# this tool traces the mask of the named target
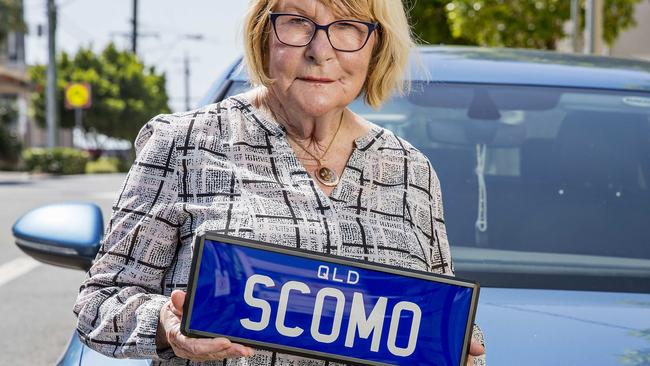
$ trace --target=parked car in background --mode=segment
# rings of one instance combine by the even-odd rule
[[[522,50],[446,47],[424,47],[414,55],[410,94],[393,98],[379,110],[374,110],[357,100],[350,109],[407,140],[429,157],[441,181],[446,221],[457,276],[480,281],[482,288],[476,322],[485,330],[488,365],[649,365],[650,357],[650,62]],[[36,218],[37,210],[20,219],[13,228],[18,246],[41,260],[87,268],[94,255],[102,231],[96,220],[87,224],[93,233],[83,244],[60,236],[61,226],[47,228]],[[250,87],[238,60],[217,81],[201,104],[215,103]],[[82,345],[75,334],[61,361],[63,365],[122,365],[129,361],[107,359]],[[73,216],[88,206],[54,207]]]

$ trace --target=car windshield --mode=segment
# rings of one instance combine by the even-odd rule
[[[415,83],[409,96],[393,98],[379,110],[373,110],[358,99],[351,107],[356,113],[406,139],[429,158],[441,181],[446,224],[458,275],[478,279],[483,285],[600,290],[650,291],[650,93],[567,88],[441,83]],[[241,83],[234,83],[229,94],[235,94],[246,87]]]

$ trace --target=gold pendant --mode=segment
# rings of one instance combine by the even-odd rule
[[[324,166],[318,167],[315,172],[315,175],[318,181],[324,185],[330,187],[336,186],[339,182],[339,178],[337,174],[334,170]]]

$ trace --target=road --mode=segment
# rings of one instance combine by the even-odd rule
[[[97,203],[102,209],[106,221],[109,217],[111,204],[125,176],[121,174],[84,176],[52,177],[30,177],[24,174],[0,173],[0,265],[0,313],[3,317],[0,326],[0,365],[50,365],[55,364],[65,347],[75,327],[75,319],[72,313],[72,308],[79,286],[85,275],[83,271],[60,268],[32,261],[15,246],[11,232],[11,226],[18,217],[31,209],[42,205],[70,201],[89,201]]]

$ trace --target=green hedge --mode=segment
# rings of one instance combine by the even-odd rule
[[[121,171],[121,163],[119,158],[113,157],[101,157],[94,161],[89,161],[86,165],[85,171],[87,174],[117,173]]]
[[[26,169],[32,172],[38,172],[56,174],[84,174],[89,157],[87,152],[71,148],[58,147],[56,148],[33,148],[23,151],[23,158],[25,163]]]
[[[9,166],[13,166],[17,161],[20,155],[21,145],[15,135],[10,133],[6,127],[0,125],[0,167]]]

